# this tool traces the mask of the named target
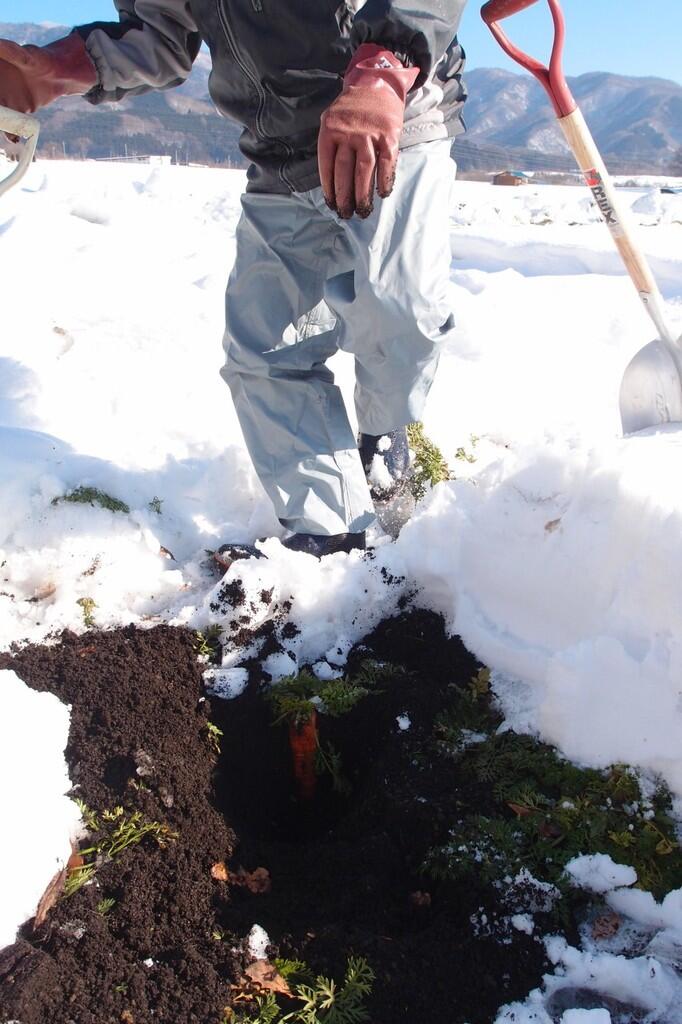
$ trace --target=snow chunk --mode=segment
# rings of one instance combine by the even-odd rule
[[[535,928],[535,923],[532,916],[528,914],[517,914],[512,916],[510,920],[512,927],[519,931],[528,935],[532,935]]]
[[[668,893],[660,905],[655,899],[651,893],[638,890],[619,890],[608,895],[607,901],[611,907],[619,913],[626,915],[638,924],[647,928],[679,930],[682,934],[682,888]]]
[[[259,924],[254,924],[248,936],[248,951],[254,960],[263,960],[267,959],[266,949],[270,944],[270,939],[266,931]]]
[[[525,912],[532,914],[537,913],[549,913],[560,898],[560,892],[557,887],[548,882],[544,882],[534,877],[527,868],[522,868],[512,881],[506,896],[507,900],[516,899]]]
[[[545,1010],[543,997],[539,990],[534,990],[523,1004],[518,1002],[502,1007],[495,1019],[494,1024],[554,1024],[553,1018]]]
[[[336,668],[345,665],[350,647],[384,618],[393,615],[406,588],[400,558],[391,544],[374,550],[372,558],[359,551],[332,554],[320,560],[306,554],[289,550],[273,537],[259,546],[267,558],[235,561],[223,578],[206,596],[201,611],[193,612],[185,624],[198,626],[209,621],[223,626],[223,664],[238,664],[243,657],[242,641],[232,639],[243,627],[244,607],[249,610],[249,628],[255,630],[267,622],[274,620],[278,637],[287,652],[273,655],[262,666],[275,680],[295,672],[300,664],[314,664],[323,659]],[[219,598],[227,589],[238,584],[243,600],[235,607]],[[292,621],[298,630],[295,636],[286,636],[285,627]],[[290,608],[286,616],[281,613],[284,607]],[[269,596],[266,604],[262,599],[263,593]]]
[[[595,854],[575,857],[566,865],[565,871],[570,877],[573,885],[597,894],[604,894],[622,886],[631,886],[637,882],[637,874],[632,867],[615,863],[608,854]]]
[[[265,659],[262,664],[263,670],[268,673],[271,677],[272,682],[276,682],[288,676],[297,674],[298,670],[298,664],[296,656],[293,652],[286,650],[284,651],[272,654]]]
[[[379,453],[373,457],[368,478],[371,485],[375,488],[381,491],[388,490],[394,485],[395,481],[388,468],[385,461]]]
[[[223,669],[208,669],[203,674],[204,683],[209,693],[220,698],[230,700],[239,697],[244,691],[248,683],[248,669],[238,667]]]
[[[404,713],[396,717],[397,724],[400,731],[408,731],[411,726],[411,720],[408,714]]]
[[[0,948],[13,942],[18,927],[35,913],[39,901],[52,878],[65,864],[71,853],[70,841],[77,831],[80,815],[75,804],[64,795],[71,787],[64,755],[69,730],[70,710],[52,694],[37,692],[28,688],[13,671],[0,671],[0,777],[11,782],[2,786],[0,793],[0,819],[3,823],[3,840],[0,844]]]
[[[593,1009],[576,1009],[568,1010],[562,1015],[561,1024],[611,1024],[611,1016],[608,1010],[599,1008]]]
[[[457,749],[462,751],[486,741],[488,738],[487,734],[478,732],[468,729],[462,729],[460,732],[460,737],[457,745]]]
[[[650,1013],[656,1012],[662,1016],[675,1007],[682,1005],[682,980],[668,967],[662,964],[654,957],[642,956],[629,959],[607,953],[594,953],[569,946],[565,939],[555,938],[546,942],[548,957],[558,968],[558,974],[544,979],[548,993],[570,988],[583,989],[597,993],[604,998],[614,998]]]
[[[316,677],[322,681],[326,681],[341,678],[343,677],[343,672],[340,668],[333,667],[325,660],[317,661],[313,666],[313,671]]]
[[[331,665],[339,667],[346,665],[348,655],[353,645],[353,641],[344,635],[340,635],[337,639],[335,645],[325,652],[325,658]]]

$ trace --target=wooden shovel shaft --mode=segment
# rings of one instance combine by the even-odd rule
[[[662,339],[675,347],[675,339],[666,322],[663,300],[648,263],[631,227],[628,216],[624,210],[612,180],[581,111],[577,109],[572,113],[557,120],[560,125],[622,258],[624,264],[638,292]]]

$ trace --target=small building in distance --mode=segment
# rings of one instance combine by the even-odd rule
[[[517,171],[507,170],[496,174],[493,178],[493,184],[503,186],[519,186],[528,184],[530,180],[530,175],[521,171]]]

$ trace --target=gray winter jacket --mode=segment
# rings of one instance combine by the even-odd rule
[[[209,89],[218,111],[244,125],[239,147],[251,163],[248,191],[287,193],[315,188],[319,183],[316,154],[320,116],[341,90],[342,76],[354,49],[364,41],[381,44],[421,70],[414,89],[409,95],[402,146],[455,135],[462,130],[460,113],[466,95],[461,78],[465,56],[455,37],[466,0],[427,0],[395,2],[388,0],[223,0],[114,0],[120,23],[99,22],[77,28],[97,68],[100,82],[86,97],[95,104],[145,92],[177,86],[187,78],[204,39],[213,58]]]

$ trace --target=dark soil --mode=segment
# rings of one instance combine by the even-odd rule
[[[305,960],[314,972],[342,978],[349,955],[365,956],[377,976],[369,1006],[372,1024],[490,1022],[501,1004],[522,996],[539,983],[544,963],[541,943],[520,933],[508,944],[474,926],[470,918],[496,914],[491,890],[466,883],[438,882],[420,872],[427,850],[444,841],[463,805],[479,798],[457,776],[452,762],[433,753],[433,721],[447,702],[451,686],[466,686],[479,667],[457,639],[447,639],[439,616],[413,610],[383,624],[350,655],[349,672],[368,656],[400,666],[393,679],[339,720],[322,719],[322,739],[338,749],[351,796],[339,797],[323,776],[315,803],[302,807],[294,795],[286,726],[273,727],[271,710],[261,696],[256,670],[247,693],[235,701],[204,700],[193,634],[168,627],[63,637],[56,647],[31,647],[0,659],[0,667],[12,667],[32,688],[51,691],[73,707],[67,757],[76,794],[98,812],[119,804],[169,826],[179,837],[162,849],[150,838],[99,869],[95,881],[56,905],[41,928],[26,924],[17,943],[0,954],[0,1019],[30,1024],[219,1024],[234,1001],[247,962],[246,936],[257,921],[274,943],[270,954]],[[263,867],[271,873],[272,891],[260,895],[211,876],[212,865],[225,861],[231,873]],[[209,719],[224,730],[218,759],[206,726]],[[408,732],[399,731],[395,717],[406,712],[412,723]],[[96,908],[105,897],[117,902],[104,916]]]

